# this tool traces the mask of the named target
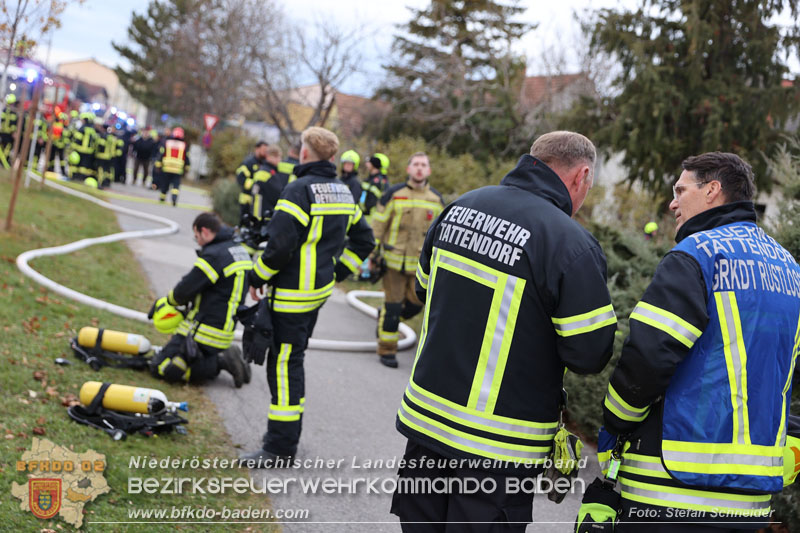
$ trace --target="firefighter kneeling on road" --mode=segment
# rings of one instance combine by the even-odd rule
[[[239,305],[244,299],[248,288],[247,275],[252,267],[252,262],[246,250],[232,240],[233,230],[224,226],[214,213],[201,213],[193,222],[194,239],[201,247],[193,267],[169,293],[155,302],[151,314],[157,329],[163,333],[175,333],[165,346],[151,360],[151,374],[170,382],[201,382],[215,377],[223,369],[232,374],[236,388],[250,381],[250,368],[242,359],[240,347],[232,344],[236,322],[235,315]],[[174,307],[191,304],[191,309],[185,317]]]
[[[373,232],[379,247],[383,248],[382,258],[387,266],[383,280],[385,302],[378,319],[378,353],[381,363],[392,368],[398,367],[396,356],[399,335],[398,331],[400,318],[408,319],[418,314],[423,307],[415,292],[415,278],[419,256],[428,229],[444,207],[441,195],[429,185],[428,180],[431,170],[428,156],[423,152],[418,152],[409,157],[406,183],[392,186],[381,197],[373,217]]]

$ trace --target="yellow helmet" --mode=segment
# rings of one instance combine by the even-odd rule
[[[75,166],[79,164],[81,159],[79,153],[75,151],[73,151],[69,154],[68,159],[68,161],[70,165]]]
[[[153,312],[153,321],[154,325],[158,331],[165,334],[169,334],[173,333],[184,319],[184,315],[176,308],[168,303],[167,297],[162,297],[156,301]]]
[[[652,221],[650,221],[645,225],[644,229],[644,233],[649,235],[653,233],[658,230],[658,226],[656,222]]]
[[[381,172],[385,175],[388,171],[389,166],[390,162],[388,156],[382,153],[375,153],[374,156],[375,157],[380,160],[381,164]]]
[[[98,188],[98,183],[96,179],[92,177],[87,177],[84,181],[84,185],[94,188]]]
[[[348,150],[342,154],[340,159],[340,163],[350,162],[354,164],[354,170],[358,170],[360,162],[360,157],[356,151],[352,150]]]
[[[15,94],[11,93],[13,94],[8,94],[6,97],[6,103],[10,105],[12,105],[16,103],[17,102],[17,98]]]

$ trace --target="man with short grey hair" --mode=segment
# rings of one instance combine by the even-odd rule
[[[475,479],[494,491],[460,492],[455,482],[451,492],[432,494],[394,494],[391,512],[400,517],[404,531],[433,531],[420,523],[486,523],[485,531],[523,531],[532,517],[532,492],[506,490],[516,484],[534,482],[550,456],[562,406],[562,387],[565,368],[580,374],[600,373],[611,356],[616,320],[606,283],[606,259],[593,236],[572,219],[593,184],[594,146],[585,136],[571,132],[552,132],[537,138],[530,155],[524,155],[500,184],[469,192],[446,207],[427,233],[416,270],[416,295],[425,306],[421,337],[412,373],[397,416],[396,427],[408,440],[399,486],[409,480],[446,478]]]

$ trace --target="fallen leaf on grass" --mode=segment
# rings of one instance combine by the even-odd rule
[[[47,387],[46,392],[49,396],[56,396],[59,394],[55,387],[49,386],[51,387]]]
[[[38,393],[37,392],[32,390],[28,390],[29,397],[34,399],[36,398]]]
[[[37,435],[45,435],[46,433],[45,428],[37,426],[32,429],[33,433]]]
[[[33,378],[38,381],[43,381],[46,377],[46,373],[47,372],[38,370],[33,372]]]
[[[42,417],[39,417],[36,421],[36,423],[40,425],[44,425],[46,423],[46,419],[43,415]]]
[[[10,440],[15,438],[16,437],[12,434],[6,434],[4,438]]]
[[[61,404],[66,407],[68,407],[81,404],[77,397],[73,393],[69,393],[61,398]]]

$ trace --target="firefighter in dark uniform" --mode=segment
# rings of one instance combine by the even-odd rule
[[[175,313],[175,307],[191,304],[191,310],[177,326],[171,339],[151,360],[150,369],[152,374],[167,381],[197,383],[214,378],[223,369],[232,375],[237,388],[250,381],[250,370],[242,358],[240,348],[233,344],[236,321],[235,315],[247,292],[247,275],[252,267],[252,261],[246,250],[233,241],[233,231],[222,224],[214,213],[201,213],[193,222],[194,239],[201,247],[193,267],[167,295],[156,301],[151,314],[157,327],[160,319],[169,320],[169,316]]]
[[[32,133],[32,141],[34,144],[34,157],[32,163],[32,167],[34,171],[38,171],[40,162],[45,152],[46,146],[49,136],[49,125],[47,120],[43,116],[34,120],[34,127]]]
[[[351,191],[355,202],[358,204],[362,193],[361,181],[358,175],[358,169],[360,162],[360,156],[353,150],[348,150],[341,155],[340,160],[340,170],[341,174],[339,178]]]
[[[267,229],[269,237],[265,251],[256,261],[250,276],[252,297],[259,299],[256,289],[268,282],[272,287],[269,300],[274,331],[272,345],[267,356],[267,378],[271,395],[267,428],[261,448],[242,457],[250,467],[271,467],[280,465],[280,459],[294,456],[299,442],[305,397],[303,360],[308,341],[313,332],[319,310],[333,291],[334,283],[357,271],[360,264],[374,248],[372,233],[346,186],[336,178],[336,166],[330,161],[338,150],[338,140],[335,134],[323,128],[313,127],[303,132],[300,164],[294,169],[298,179],[287,185],[283,192]],[[346,236],[350,238],[348,246],[339,254]]]
[[[78,161],[74,165],[72,164],[73,158],[70,159],[70,178],[74,180],[83,182],[90,178],[94,179],[95,173],[94,157],[97,140],[97,133],[94,127],[95,114],[91,112],[82,112],[80,115],[80,123],[76,125],[76,129],[71,133],[71,151],[77,153],[79,157]]]
[[[268,144],[263,141],[258,141],[255,146],[253,153],[243,160],[239,167],[236,170],[236,179],[241,189],[239,196],[240,216],[240,224],[246,214],[252,213],[253,209],[253,197],[252,193],[253,179],[253,175],[261,166],[266,160],[266,151]]]
[[[58,157],[59,163],[59,173],[64,176],[67,176],[67,171],[65,149],[68,145],[70,136],[69,122],[69,118],[66,113],[60,112],[56,121],[54,121],[52,130],[53,134],[53,139],[50,157],[47,163],[47,170],[52,172],[55,168],[55,158]]]
[[[15,94],[8,94],[6,97],[6,102],[0,118],[0,147],[3,151],[6,159],[10,157],[12,148],[14,143],[14,136],[18,126],[18,118],[17,99]]]
[[[362,183],[362,192],[360,205],[362,210],[369,220],[371,220],[371,213],[388,186],[388,179],[387,174],[389,166],[389,159],[385,154],[379,153],[375,153],[367,162],[367,167],[368,175]]]
[[[287,157],[277,165],[277,167],[279,172],[288,176],[288,184],[298,179],[294,172],[294,167],[300,164],[299,157],[301,146],[299,143],[294,145],[290,146]]]
[[[783,457],[791,396],[791,381],[800,344],[800,268],[792,256],[757,225],[753,199],[755,191],[751,167],[734,154],[715,152],[685,159],[670,207],[677,219],[676,245],[661,261],[648,288],[630,315],[630,332],[610,382],[604,404],[604,429],[624,442],[619,478],[623,511],[617,531],[716,532],[769,527],[771,495],[783,490]],[[601,445],[601,462],[611,459]],[[658,525],[635,523],[643,520],[663,523]]]
[[[570,132],[554,132],[538,137],[531,150],[499,184],[469,192],[446,207],[427,234],[417,269],[417,294],[426,306],[416,361],[396,420],[397,429],[408,438],[405,467],[400,469],[399,486],[416,478],[473,478],[497,489],[460,494],[456,483],[451,493],[395,493],[390,511],[400,517],[404,531],[442,531],[438,525],[420,526],[412,522],[443,522],[484,523],[470,527],[456,526],[454,530],[485,531],[524,531],[532,516],[532,492],[505,490],[520,478],[534,479],[542,472],[558,429],[564,369],[581,374],[600,373],[610,358],[617,323],[606,284],[606,262],[602,250],[592,235],[571,218],[577,212],[593,182],[594,146],[584,136]],[[474,460],[453,468],[451,459]]]
[[[431,172],[428,156],[422,151],[411,155],[407,168],[407,182],[389,187],[381,198],[373,214],[372,225],[381,260],[385,261],[386,271],[382,279],[385,297],[378,319],[378,346],[377,353],[382,364],[391,368],[398,367],[396,356],[399,335],[398,331],[400,319],[409,319],[417,315],[423,308],[415,292],[415,278],[419,256],[428,229],[444,207],[442,196],[427,182]]]
[[[166,202],[167,193],[171,191],[171,199],[173,206],[177,206],[181,178],[189,171],[190,165],[188,154],[188,147],[184,139],[184,128],[177,127],[172,130],[171,134],[160,148],[154,166],[159,175],[159,202]]]
[[[282,150],[277,146],[267,146],[265,153],[265,160],[253,175],[252,196],[253,194],[252,216],[259,220],[269,220],[274,212],[275,208],[283,190],[288,183],[289,175],[279,171],[278,167],[281,162]]]

